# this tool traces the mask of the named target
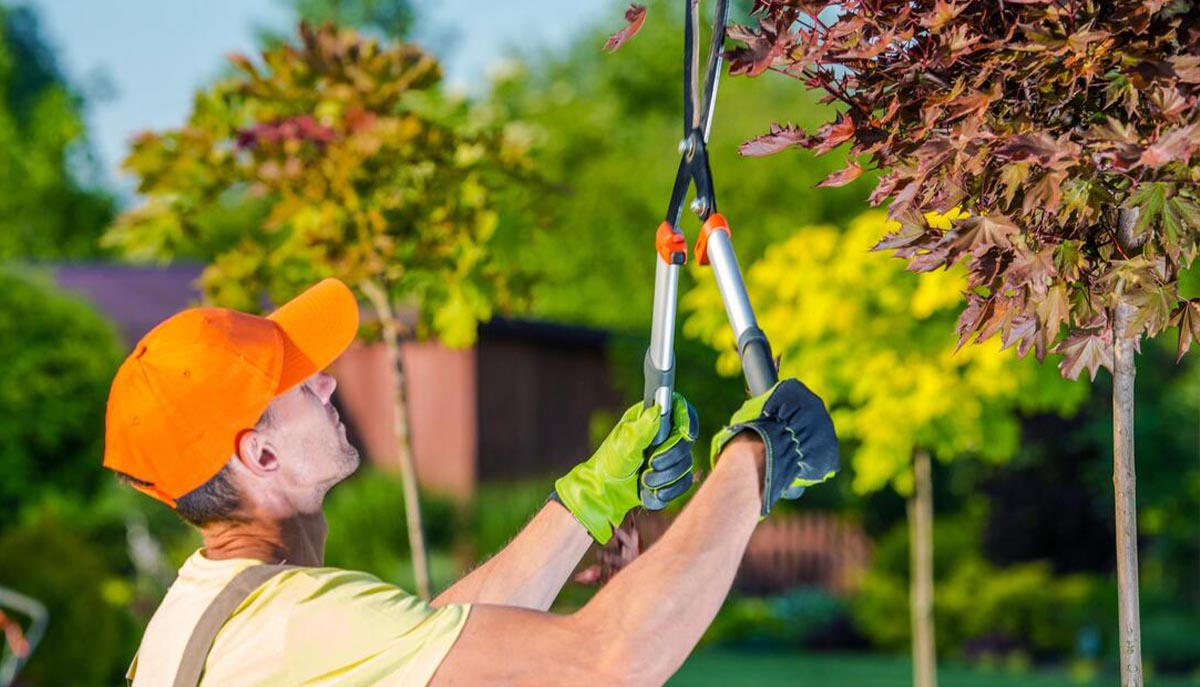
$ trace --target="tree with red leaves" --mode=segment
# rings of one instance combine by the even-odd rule
[[[1061,353],[1061,373],[1074,379],[1085,367],[1093,379],[1101,366],[1114,374],[1114,446],[1122,685],[1142,685],[1138,604],[1133,437],[1134,354],[1141,339],[1178,326],[1180,358],[1200,334],[1200,293],[1185,293],[1200,237],[1200,4],[1187,0],[951,0],[806,2],[802,0],[755,0],[756,26],[731,28],[730,72],[754,76],[771,70],[796,79],[842,107],[835,119],[813,132],[779,124],[743,147],[744,154],[761,156],[799,146],[820,155],[844,143],[858,159],[822,185],[843,185],[861,175],[863,162],[883,172],[869,200],[877,205],[890,200],[889,213],[902,227],[875,246],[908,260],[910,271],[923,272],[965,263],[971,276],[958,326],[960,345],[997,336],[1020,355]],[[946,230],[930,226],[923,213],[957,208],[969,213]]]

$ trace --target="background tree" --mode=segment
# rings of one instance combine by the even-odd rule
[[[861,1],[800,3],[764,0],[757,5],[759,25],[732,34],[744,44],[734,51],[730,70],[753,75],[771,69],[796,78],[846,109],[811,135],[796,127],[778,127],[746,147],[747,152],[773,152],[797,145],[822,153],[849,141],[851,155],[865,156],[884,173],[871,196],[873,204],[891,199],[889,214],[902,224],[876,247],[895,250],[916,272],[965,263],[971,275],[958,329],[962,342],[997,336],[1023,353],[1063,352],[1062,372],[1069,377],[1108,366],[1114,374],[1113,417],[1122,684],[1142,685],[1137,579],[1137,530],[1133,458],[1134,354],[1141,337],[1179,326],[1179,357],[1200,333],[1200,300],[1179,292],[1179,275],[1192,264],[1200,237],[1200,163],[1200,4],[1141,0],[990,3],[984,1],[895,3]],[[947,229],[929,226],[921,212],[960,206],[970,213]],[[863,169],[854,161],[836,180],[851,180]]]
[[[16,258],[75,258],[96,256],[101,252],[97,241],[114,213],[112,196],[97,186],[98,169],[89,149],[82,117],[83,97],[67,83],[42,34],[37,16],[29,7],[0,7],[0,184],[6,191],[0,195],[0,261]]]
[[[936,662],[933,629],[933,544],[931,456],[943,462],[971,456],[994,464],[1008,460],[1017,450],[1020,434],[1019,413],[1038,411],[1070,412],[1086,396],[1086,387],[1067,383],[1001,349],[997,342],[961,349],[950,330],[967,278],[962,267],[908,279],[901,264],[870,254],[869,249],[881,233],[899,228],[881,212],[868,212],[853,220],[845,232],[831,226],[805,226],[750,266],[745,275],[760,323],[782,361],[781,376],[799,376],[829,403],[839,436],[852,452],[853,487],[861,494],[891,486],[907,497],[911,550],[911,610],[915,679],[923,687],[936,684]],[[689,315],[685,330],[704,338],[721,351],[719,370],[734,376],[741,369],[736,347],[714,280],[707,280],[681,300]],[[949,229],[951,219],[930,217],[929,227]]]
[[[674,0],[648,2],[648,18],[637,36],[613,55],[601,50],[615,20],[629,3],[613,0],[604,17],[580,34],[565,53],[529,51],[500,67],[487,104],[532,146],[532,156],[549,187],[532,189],[537,198],[518,198],[502,216],[502,225],[516,224],[522,231],[501,231],[500,249],[505,260],[524,265],[532,282],[531,312],[539,317],[627,331],[649,329],[654,278],[653,233],[665,212],[679,158],[677,145],[682,133],[682,5]],[[861,210],[861,191],[842,188],[823,193],[812,186],[844,163],[838,154],[798,171],[787,159],[747,160],[737,155],[737,146],[759,130],[763,113],[798,114],[803,122],[816,124],[832,111],[787,84],[726,79],[721,83],[709,148],[720,207],[737,233],[739,255],[748,260],[761,255],[765,247],[790,235],[798,223],[842,222]],[[685,230],[694,240],[699,223],[690,216],[684,218]],[[681,293],[691,286],[690,276],[684,276]]]
[[[282,44],[263,53],[261,64],[235,54],[236,75],[198,94],[188,124],[177,130],[142,135],[125,164],[138,178],[144,204],[122,215],[107,239],[131,257],[145,259],[199,257],[209,262],[201,278],[205,297],[212,303],[253,311],[269,300],[277,304],[322,277],[335,275],[349,282],[371,307],[396,373],[395,425],[418,592],[428,597],[429,581],[409,439],[399,341],[404,334],[435,335],[449,347],[474,344],[477,326],[513,296],[490,250],[497,224],[492,195],[523,166],[523,153],[498,132],[476,123],[466,105],[439,96],[440,68],[434,59],[416,48],[398,43],[385,45],[330,26],[315,30],[301,25],[299,45]],[[411,332],[405,318],[416,315]]]
[[[647,18],[638,36],[613,55],[600,50],[629,3],[625,0],[610,0],[595,22],[577,33],[566,50],[526,48],[495,68],[495,78],[485,104],[513,136],[527,142],[543,183],[505,195],[496,250],[510,274],[519,270],[531,289],[527,312],[536,318],[604,328],[615,335],[609,337],[610,368],[619,391],[632,403],[642,397],[642,361],[648,341],[654,278],[653,230],[663,218],[679,159],[676,147],[682,132],[682,66],[683,6],[676,0],[650,0]],[[844,163],[837,153],[800,170],[787,159],[748,160],[737,155],[737,146],[759,130],[763,113],[800,113],[801,120],[815,124],[832,112],[813,97],[786,84],[726,79],[721,84],[709,148],[721,210],[732,223],[742,260],[757,258],[767,246],[790,235],[798,222],[843,222],[863,208],[860,189],[816,190],[813,186]],[[720,427],[713,419],[730,416],[742,399],[742,382],[709,374],[716,360],[711,347],[679,331],[676,352],[681,388],[701,413],[703,446],[708,432]],[[684,218],[684,231],[694,240],[699,223],[690,216]],[[692,274],[681,274],[681,294],[694,286]],[[833,498],[832,490],[817,497]]]
[[[281,0],[282,4],[291,7],[302,20],[315,24],[333,23],[338,26],[360,29],[387,39],[404,39],[409,37],[417,21],[416,13],[410,0]]]

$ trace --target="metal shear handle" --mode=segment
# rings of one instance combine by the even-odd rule
[[[675,372],[673,348],[679,269],[687,259],[687,244],[679,227],[684,201],[694,181],[697,196],[690,207],[705,221],[695,249],[701,265],[711,264],[736,340],[750,394],[758,395],[771,388],[778,379],[768,340],[757,324],[731,241],[728,223],[718,212],[706,147],[715,105],[729,0],[720,0],[715,14],[712,41],[707,59],[702,100],[698,80],[698,0],[684,0],[686,6],[684,60],[684,135],[679,147],[682,155],[665,220],[658,228],[656,238],[657,249],[651,342],[644,361],[644,402],[646,406],[657,405],[660,410],[660,428],[653,445],[666,441],[671,429],[671,401]]]

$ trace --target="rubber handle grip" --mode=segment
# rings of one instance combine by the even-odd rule
[[[778,373],[768,340],[762,330],[756,327],[752,327],[744,332],[739,339],[739,353],[746,382],[751,396],[757,396],[771,389],[778,382]]]
[[[667,439],[671,430],[670,393],[673,389],[675,370],[673,363],[670,369],[660,371],[653,362],[648,348],[644,360],[644,380],[645,378],[643,401],[646,408],[656,405],[656,395],[659,389],[665,386],[668,390],[668,406],[662,414],[659,429],[650,447],[651,451]]]

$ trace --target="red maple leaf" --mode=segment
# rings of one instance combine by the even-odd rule
[[[641,29],[646,16],[647,7],[636,4],[631,4],[624,14],[627,25],[610,36],[603,47],[606,52],[615,52],[621,47]]]
[[[839,112],[834,122],[827,123],[820,128],[813,137],[813,143],[817,144],[812,148],[815,155],[821,155],[828,152],[837,146],[853,137],[856,129],[854,121],[848,116]]]
[[[1172,318],[1171,324],[1179,327],[1179,339],[1177,355],[1177,362],[1182,360],[1194,340],[1200,339],[1200,300],[1191,300],[1182,304],[1179,309]]]
[[[738,149],[740,155],[753,157],[773,154],[794,146],[805,146],[809,139],[808,135],[799,127],[790,124],[781,126],[776,123],[772,123],[769,133],[759,136],[742,144]]]
[[[1064,354],[1064,359],[1059,366],[1064,377],[1076,380],[1084,368],[1088,369],[1091,380],[1094,381],[1097,372],[1100,367],[1111,367],[1113,353],[1112,330],[1100,329],[1075,332],[1062,341],[1053,351]]]
[[[1197,125],[1192,125],[1176,129],[1160,137],[1142,152],[1137,164],[1153,169],[1157,169],[1172,161],[1181,160],[1185,161],[1189,159],[1194,137],[1197,131]]]
[[[845,185],[858,178],[864,171],[862,167],[855,161],[850,161],[846,167],[829,175],[816,186],[821,187],[839,187]]]

